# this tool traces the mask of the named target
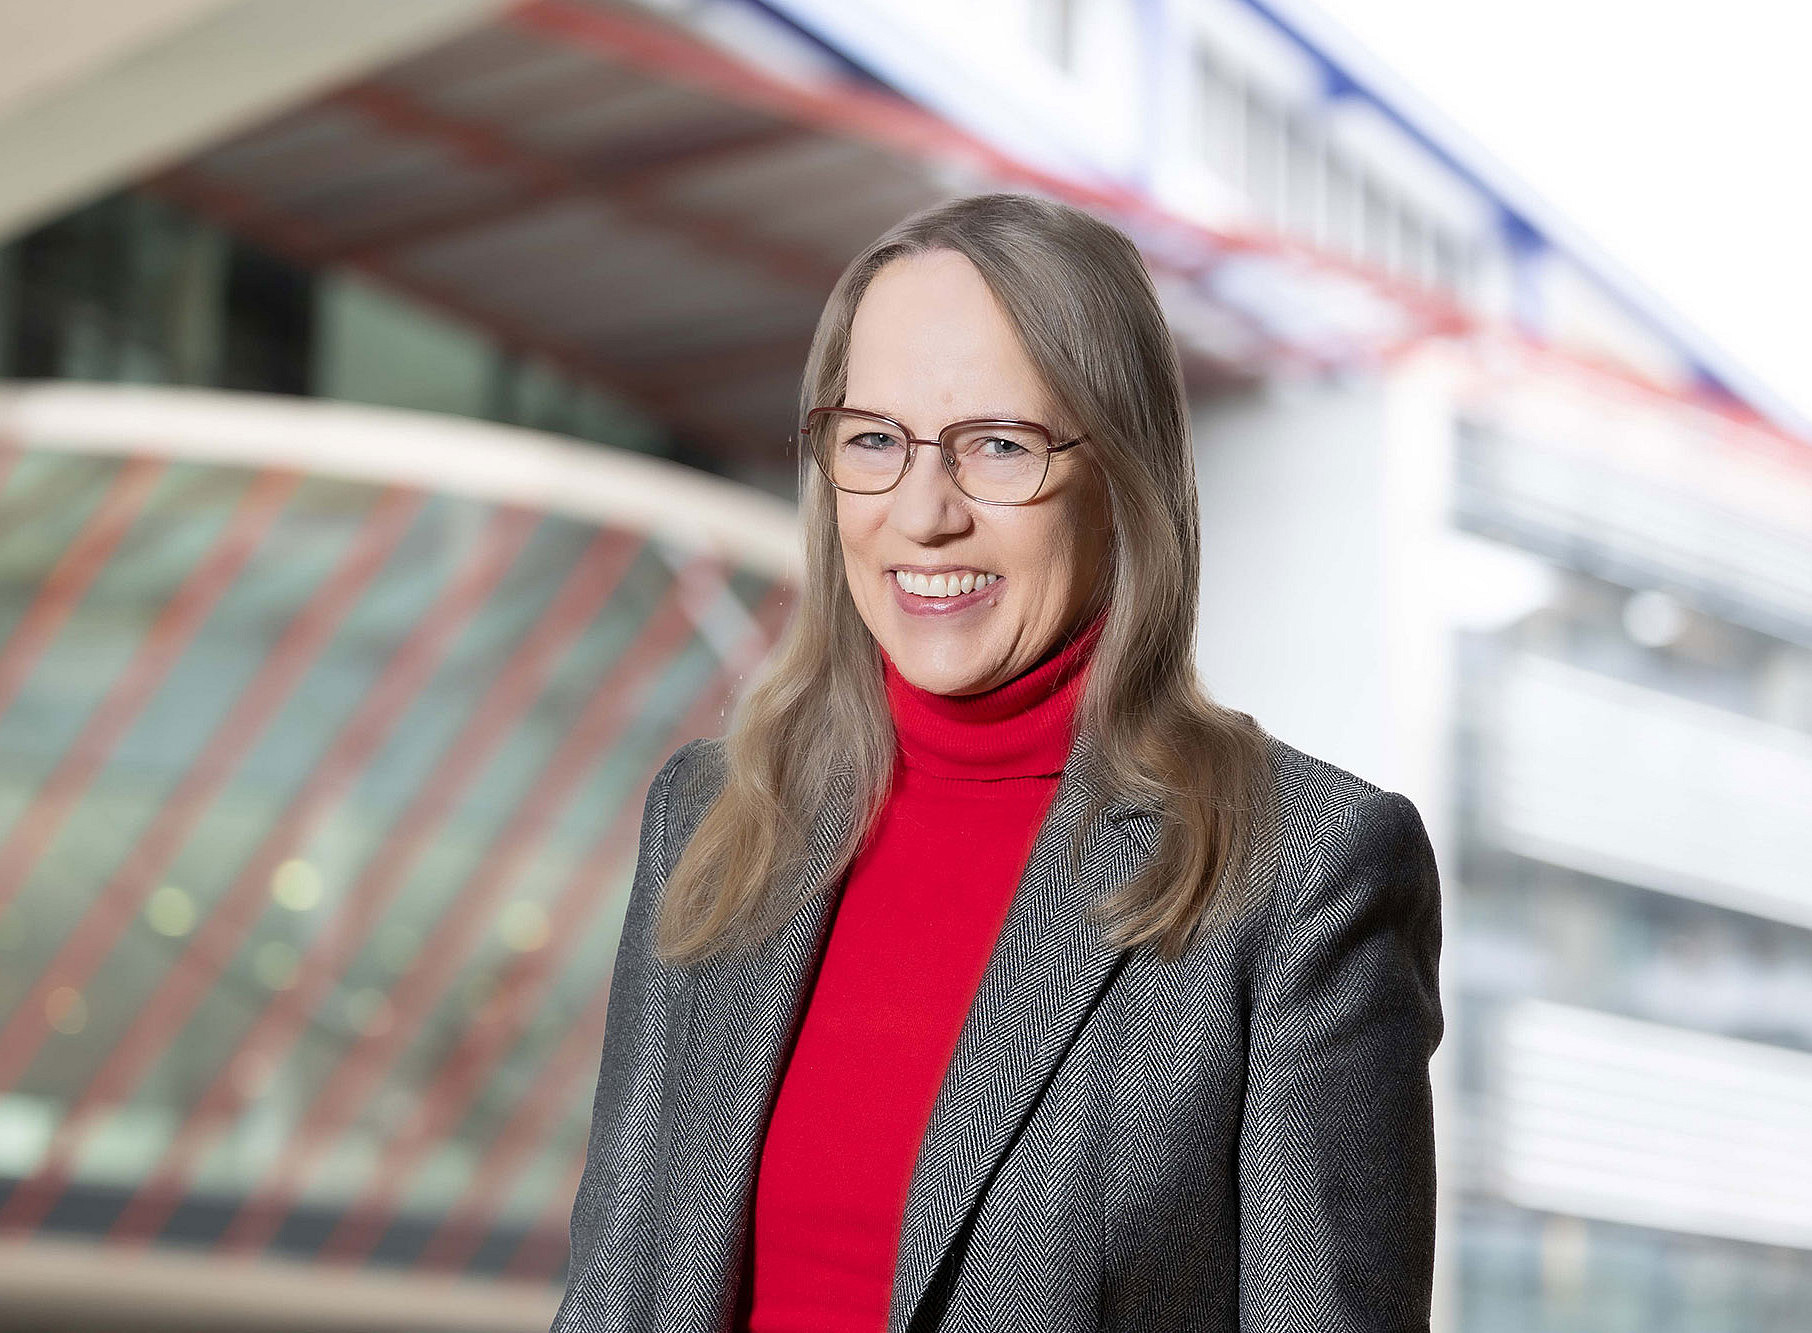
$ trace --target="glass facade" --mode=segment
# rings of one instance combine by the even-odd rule
[[[1812,1273],[1802,1252],[1784,1247],[1756,1246],[1502,1206],[1486,1200],[1469,1200],[1458,1221],[1464,1236],[1461,1327],[1469,1333],[1755,1333],[1795,1333],[1808,1327],[1806,1312],[1812,1308]]]
[[[647,781],[679,743],[715,731],[745,658],[724,655],[732,606],[765,651],[788,593],[762,572],[689,557],[644,535],[455,495],[177,459],[101,457],[28,447],[8,454],[0,491],[0,1227],[554,1277],[584,1149],[603,1013]]]
[[[1479,241],[1426,211],[1392,181],[1388,170],[1367,163],[1329,131],[1324,105],[1292,105],[1245,74],[1238,58],[1201,39],[1194,48],[1190,69],[1189,119],[1194,152],[1201,164],[1242,197],[1262,226],[1404,280],[1409,285],[1463,299],[1472,296]]]
[[[616,946],[648,779],[685,740],[718,732],[733,689],[777,633],[791,590],[768,566],[733,554],[741,539],[773,551],[792,524],[779,505],[700,554],[675,537],[484,498],[482,477],[508,479],[516,437],[448,438],[465,465],[460,492],[265,465],[250,434],[239,466],[192,456],[152,435],[108,447],[32,438],[0,440],[0,1231],[139,1240],[314,1259],[554,1280],[562,1271]],[[0,247],[0,377],[248,390],[248,424],[283,394],[527,426],[564,436],[528,461],[599,494],[616,485],[659,489],[661,477],[609,471],[618,449],[674,458],[685,451],[669,432],[588,383],[346,271],[295,267],[144,192],[107,197]],[[676,477],[638,504],[707,507]],[[397,446],[376,414],[356,419],[375,459]]]
[[[440,314],[347,270],[298,268],[147,193],[128,191],[106,197],[0,247],[0,377],[183,385],[311,396],[376,405],[442,412],[528,427],[713,468],[710,458],[685,448],[666,426],[533,354],[516,351],[484,330]]]
[[[1457,886],[1445,960],[1455,1017],[1458,1324],[1467,1333],[1593,1333],[1660,1330],[1778,1333],[1812,1328],[1812,834],[1812,618],[1805,613],[1805,527],[1774,520],[1807,485],[1795,471],[1733,449],[1683,415],[1664,427],[1606,399],[1591,413],[1532,388],[1463,410],[1455,425],[1454,525],[1540,558],[1554,577],[1542,607],[1499,630],[1463,632],[1457,657]]]

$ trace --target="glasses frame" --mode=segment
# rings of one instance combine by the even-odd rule
[[[931,445],[939,449],[947,475],[963,495],[978,503],[1011,506],[1029,504],[1037,498],[1049,477],[1050,457],[1086,442],[1086,435],[1058,444],[1050,428],[1038,422],[1001,418],[971,418],[952,422],[943,427],[936,438],[913,437],[905,426],[896,419],[876,412],[839,406],[820,406],[810,410],[800,427],[800,442],[807,440],[816,422],[833,413],[854,416],[889,426],[898,432],[906,447],[906,454],[900,473],[889,486],[873,491],[840,486],[832,478],[830,469],[815,446],[808,445],[815,463],[827,482],[837,489],[851,494],[866,495],[885,494],[896,488],[911,469],[919,445]],[[1045,470],[1032,494],[1024,500],[987,500],[971,495],[958,480],[953,449],[946,439],[955,430],[975,426],[1015,427],[1037,431],[1045,440]]]

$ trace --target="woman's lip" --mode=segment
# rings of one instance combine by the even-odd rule
[[[936,567],[897,566],[888,568],[887,573],[896,574],[902,570],[911,574],[924,574],[929,577],[938,574],[948,575],[953,572],[960,574],[965,573],[979,573],[984,572],[970,566],[949,565]]]
[[[920,616],[944,616],[960,614],[970,609],[992,604],[998,597],[996,590],[1007,580],[1000,576],[987,586],[953,598],[938,599],[918,596],[908,592],[900,586],[896,575],[889,570],[884,576],[891,589],[896,603],[905,613]]]

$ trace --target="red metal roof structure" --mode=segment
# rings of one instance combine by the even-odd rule
[[[1197,382],[1239,379],[1282,363],[1326,364],[1387,357],[1398,347],[1463,322],[1444,300],[1277,239],[1218,234],[1166,214],[1126,189],[1051,177],[844,69],[774,71],[633,8],[573,0],[535,0],[491,24],[218,146],[156,179],[160,193],[303,263],[346,265],[475,324],[690,431],[730,458],[777,452],[792,430],[798,370],[824,297],[850,255],[910,210],[978,188],[1031,188],[1105,211],[1144,245]],[[1322,327],[1266,327],[1216,292],[1215,267],[1238,257],[1246,286],[1267,281],[1281,322],[1284,288],[1321,313]]]

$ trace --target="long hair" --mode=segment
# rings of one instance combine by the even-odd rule
[[[892,260],[943,250],[961,253],[980,271],[1064,416],[1087,437],[1110,498],[1111,550],[1090,604],[1107,608],[1077,708],[1075,730],[1089,733],[1106,783],[1123,801],[1159,816],[1158,849],[1142,874],[1093,906],[1116,948],[1153,942],[1167,959],[1184,951],[1224,891],[1238,884],[1273,777],[1264,732],[1250,715],[1213,702],[1198,679],[1194,658],[1200,555],[1199,513],[1188,409],[1176,347],[1140,253],[1122,231],[1078,208],[1030,195],[993,192],[951,200],[901,220],[851,261],[830,293],[811,344],[801,384],[800,420],[812,406],[843,403],[852,319],[873,276]],[[851,598],[841,559],[834,492],[802,446],[798,458],[806,572],[799,602],[760,675],[733,706],[723,744],[725,783],[669,875],[656,929],[656,955],[681,965],[769,935],[798,904],[776,902],[784,870],[802,855],[812,816],[828,798],[832,772],[854,773],[856,801],[838,872],[847,869],[887,801],[896,746],[878,646]]]

